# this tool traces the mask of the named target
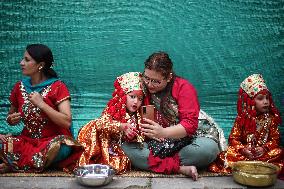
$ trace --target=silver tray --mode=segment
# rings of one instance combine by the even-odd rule
[[[115,171],[114,170],[111,166],[99,164],[89,164],[91,165],[87,165],[79,167],[74,171],[74,174],[76,179],[80,184],[88,186],[100,186],[108,184],[113,180],[113,176],[115,175]]]

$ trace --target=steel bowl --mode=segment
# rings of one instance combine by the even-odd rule
[[[277,179],[277,174],[279,170],[279,167],[273,164],[265,162],[259,161],[240,161],[235,163],[234,163],[232,167],[232,174],[235,181],[239,183],[244,185],[258,187],[262,187],[269,186],[275,184],[275,183]]]
[[[115,175],[115,171],[114,170],[111,166],[99,164],[91,164],[89,165],[81,166],[77,168],[74,172],[75,177],[78,182],[82,185],[89,186],[100,186],[108,184],[113,180],[113,176]]]

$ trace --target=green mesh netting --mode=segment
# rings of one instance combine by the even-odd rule
[[[10,127],[4,122],[9,105],[8,98],[14,83],[22,78],[19,63],[21,59],[26,45],[30,43],[45,43],[52,49],[55,59],[55,69],[62,79],[69,87],[72,97],[73,126],[77,137],[78,129],[92,119],[98,117],[110,97],[113,90],[113,82],[117,75],[130,71],[143,71],[143,61],[153,52],[159,50],[167,51],[174,62],[174,68],[177,74],[186,78],[194,84],[198,92],[201,108],[214,118],[223,129],[227,138],[230,131],[236,114],[237,94],[240,82],[249,75],[255,73],[262,73],[272,93],[275,103],[284,115],[284,109],[282,105],[284,80],[284,59],[283,10],[284,4],[282,0],[195,0],[191,1],[185,0],[166,1],[160,0],[119,0],[30,0],[1,1],[0,16],[1,20],[0,29],[0,70],[1,74],[0,81],[0,133],[19,133],[22,126]]]

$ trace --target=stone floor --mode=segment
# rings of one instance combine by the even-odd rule
[[[94,188],[117,189],[215,189],[219,188],[226,189],[238,189],[253,188],[242,185],[236,183],[231,176],[224,176],[222,177],[202,177],[195,181],[189,178],[139,178],[127,177],[114,177],[113,181],[109,184],[101,187],[89,187],[83,186],[78,183],[74,177],[0,177],[0,189],[28,189],[32,188],[39,189],[71,189]],[[284,189],[284,181],[278,179],[274,186],[267,187],[265,188],[274,189]]]

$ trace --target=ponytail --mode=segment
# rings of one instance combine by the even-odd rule
[[[44,73],[46,77],[51,78],[58,78],[58,76],[56,72],[55,73],[54,69],[50,68],[46,68],[44,65],[43,72]]]

